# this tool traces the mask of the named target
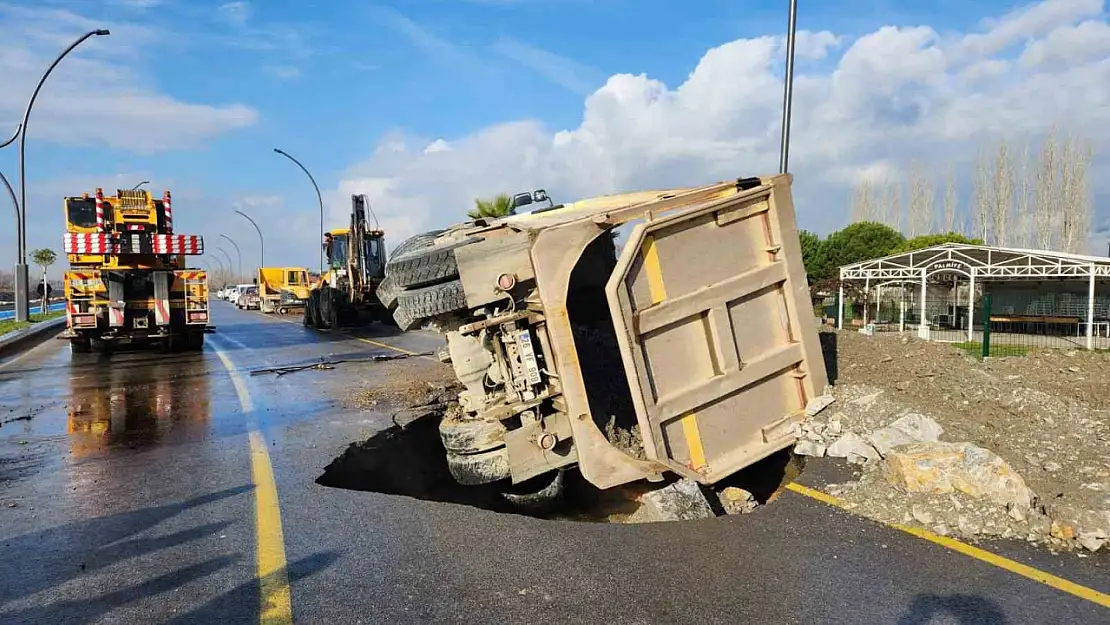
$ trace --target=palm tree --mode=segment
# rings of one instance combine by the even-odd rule
[[[475,205],[475,209],[468,212],[468,217],[472,219],[489,218],[498,218],[506,216],[510,214],[513,206],[512,197],[508,194],[504,193],[500,193],[496,196],[489,200],[478,198],[474,199]]]
[[[40,301],[42,314],[45,315],[48,310],[49,288],[47,278],[47,268],[55,262],[57,256],[55,252],[46,248],[34,250],[32,253],[32,259],[34,263],[42,267],[43,271],[43,284],[42,282],[43,294]]]

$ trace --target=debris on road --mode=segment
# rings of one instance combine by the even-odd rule
[[[839,457],[863,466],[859,480],[827,487],[859,513],[887,522],[916,525],[943,535],[1016,537],[1061,548],[1106,549],[1110,539],[1110,395],[1105,391],[1110,355],[1096,352],[1048,350],[1026,356],[977,360],[950,346],[879,334],[869,337],[852,331],[837,333],[839,380],[828,391],[837,401],[801,424],[795,453],[815,457]]]
[[[380,354],[367,358],[331,360],[325,357],[320,357],[319,361],[303,364],[261,368],[249,371],[252,376],[270,373],[274,373],[278,377],[290,373],[312,369],[317,370],[329,370],[334,369],[335,365],[353,362],[379,362],[399,360],[422,356],[432,356],[434,352],[416,353]]]

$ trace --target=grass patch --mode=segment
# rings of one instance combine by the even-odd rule
[[[13,319],[8,319],[0,320],[0,335],[10,332],[28,327],[32,324],[41,321],[65,315],[64,309],[59,311],[53,311],[49,312],[45,315],[39,314],[30,314],[28,322],[18,322]]]
[[[1006,344],[991,344],[989,356],[993,357],[1014,356],[1027,356],[1031,348],[1022,345]],[[982,342],[969,341],[951,344],[957,348],[963,350],[973,356],[978,357],[982,355]]]

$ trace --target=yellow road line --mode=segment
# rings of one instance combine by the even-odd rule
[[[1003,569],[1104,607],[1110,608],[1110,595],[1076,583],[957,540],[922,529],[894,523],[881,523],[886,526],[896,529],[989,564]],[[817,500],[835,507],[850,511],[844,502],[826,493],[795,483],[790,483],[785,487],[794,492]]]
[[[222,350],[216,349],[216,353],[229,373],[248,426],[252,481],[255,487],[255,503],[257,570],[260,587],[260,607],[259,622],[263,625],[292,625],[291,593],[288,576],[278,496],[268,449],[253,413],[254,406],[244,380],[229,357]]]

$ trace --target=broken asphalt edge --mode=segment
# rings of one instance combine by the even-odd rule
[[[55,335],[65,328],[66,317],[61,316],[33,324],[29,327],[0,335],[0,358],[6,358],[27,350],[39,344]]]

